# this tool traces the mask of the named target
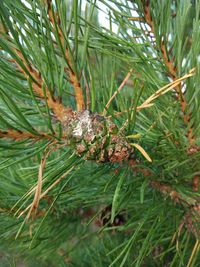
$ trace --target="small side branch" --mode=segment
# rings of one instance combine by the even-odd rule
[[[31,64],[28,65],[25,61],[23,57],[21,52],[19,50],[15,49],[15,51],[18,56],[21,60],[30,74],[32,78],[31,83],[32,88],[35,94],[42,99],[46,99],[48,105],[50,109],[52,109],[54,113],[58,120],[63,121],[65,120],[66,113],[68,113],[68,109],[65,107],[57,100],[51,95],[50,91],[44,83],[40,74],[37,70],[35,70]],[[19,70],[23,73],[27,80],[30,80],[30,76],[24,71],[20,65],[16,62],[17,65]],[[45,94],[44,92],[45,90]]]
[[[59,100],[55,99],[52,95],[49,89],[45,84],[42,78],[40,73],[36,70],[32,64],[32,63],[26,61],[20,50],[14,46],[12,46],[13,53],[15,53],[19,60],[19,61],[15,59],[11,59],[16,65],[19,71],[23,74],[27,81],[30,81],[33,90],[36,96],[46,101],[50,109],[52,109],[55,115],[58,120],[63,121],[65,118],[66,114],[68,114],[68,109],[61,104]],[[1,27],[1,30],[0,35],[1,35],[5,38],[11,43],[12,43],[13,39],[9,36],[9,32],[3,27]],[[22,67],[19,63],[20,60],[24,67]]]
[[[179,227],[179,232],[182,228],[184,224],[188,230],[194,234],[196,238],[200,238],[200,227],[199,229],[200,221],[200,204],[198,200],[197,199],[188,197],[186,198],[179,193],[175,190],[169,185],[164,184],[154,180],[149,182],[150,186],[164,195],[171,198],[174,202],[182,205],[187,208],[187,210]]]
[[[0,138],[5,138],[17,140],[17,141],[25,139],[33,139],[38,140],[42,138],[51,140],[52,138],[52,136],[48,135],[45,133],[39,133],[39,135],[38,136],[31,134],[33,133],[18,131],[10,129],[6,131],[4,131],[0,130]]]
[[[74,90],[77,108],[77,111],[80,111],[85,109],[85,105],[84,98],[83,90],[80,83],[79,79],[75,71],[74,70],[71,58],[71,56],[68,49],[65,44],[65,38],[60,26],[60,20],[58,17],[58,21],[55,21],[52,8],[52,1],[50,0],[46,0],[47,5],[48,7],[48,11],[49,19],[51,22],[55,30],[56,26],[54,25],[56,24],[59,26],[57,28],[60,40],[63,48],[65,48],[65,57],[67,61],[68,65],[68,68],[65,68],[65,71],[67,74],[71,83],[72,83]]]
[[[165,64],[167,68],[169,77],[171,77],[174,81],[178,78],[176,65],[175,67],[174,63],[174,59],[169,60],[169,52],[167,51],[167,47],[163,36],[161,36],[160,51],[162,55],[163,61]],[[191,115],[188,111],[188,105],[185,97],[182,92],[182,88],[181,84],[180,84],[175,87],[181,107],[181,110],[183,114],[183,119],[184,123],[187,127],[190,122],[190,119]],[[151,16],[150,4],[150,0],[146,0],[145,2],[144,0],[144,16],[146,23],[150,26],[151,30],[155,37],[156,39],[156,35],[154,22]],[[187,136],[189,143],[192,144],[194,140],[194,136],[192,127],[189,127],[188,131],[186,136]]]

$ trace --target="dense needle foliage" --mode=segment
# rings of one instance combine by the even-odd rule
[[[200,260],[200,185],[200,72],[199,68],[200,52],[200,2],[188,0],[167,1],[145,0],[90,0],[86,1],[76,0],[71,1],[57,0],[0,0],[0,195],[0,266],[15,266],[21,261],[27,266],[94,266],[98,267],[119,266],[152,267],[156,266],[181,267],[198,267]],[[101,26],[101,16],[104,12],[109,23],[108,29]]]

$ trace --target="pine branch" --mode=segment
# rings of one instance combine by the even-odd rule
[[[179,233],[184,225],[185,225],[188,231],[193,233],[196,238],[199,239],[200,235],[200,231],[199,227],[200,223],[200,207],[199,198],[195,197],[194,198],[188,197],[183,196],[183,195],[172,188],[172,186],[162,183],[156,180],[150,180],[149,185],[154,189],[158,191],[166,197],[170,197],[175,204],[177,204],[181,205],[186,208],[187,208],[187,210],[184,215],[179,227]],[[141,173],[146,177],[148,177],[152,176],[152,172],[147,169],[142,168],[136,166],[141,164],[141,162],[138,162],[134,160],[129,160],[129,164],[132,170],[136,173]],[[198,175],[197,178],[199,178]]]
[[[197,239],[200,238],[200,231],[199,227],[200,223],[200,204],[198,199],[194,198],[184,197],[170,186],[165,184],[158,181],[153,180],[149,182],[150,186],[158,191],[164,195],[171,198],[174,202],[182,205],[188,209],[184,216],[181,224],[180,225],[180,229],[185,224],[188,230],[193,233],[196,237]]]
[[[65,117],[70,114],[70,109],[63,106],[61,102],[52,95],[50,90],[45,84],[41,75],[35,68],[31,62],[27,62],[27,61],[24,57],[21,51],[14,46],[12,46],[12,52],[16,55],[23,65],[23,68],[20,63],[19,65],[19,61],[13,58],[12,60],[16,65],[19,71],[23,74],[27,81],[30,81],[31,83],[32,88],[37,97],[38,97],[43,100],[46,100],[48,105],[50,109],[52,109],[54,113],[58,120],[63,121],[67,118]],[[5,27],[1,26],[1,30],[0,34],[6,37],[11,44],[13,40],[9,35],[8,31]]]
[[[59,100],[57,100],[51,95],[50,91],[45,85],[43,81],[40,73],[33,68],[33,66],[29,65],[26,64],[22,56],[21,52],[16,50],[16,53],[20,59],[21,59],[25,66],[28,71],[34,79],[35,80],[31,81],[32,86],[34,93],[35,91],[36,96],[39,96],[40,98],[45,100],[45,98],[50,109],[52,109],[54,113],[58,120],[63,121],[65,120],[65,117],[68,113],[69,115],[70,109],[64,108],[63,104],[59,103]],[[22,72],[28,81],[30,78],[28,74],[17,64],[18,67],[21,72]]]
[[[75,97],[77,106],[77,111],[80,111],[85,109],[84,97],[83,90],[81,87],[81,85],[77,74],[74,70],[71,57],[69,50],[69,48],[65,47],[65,37],[61,28],[60,23],[60,19],[58,14],[56,14],[57,20],[56,22],[52,4],[52,0],[45,0],[47,4],[48,8],[48,12],[49,18],[54,28],[54,31],[58,30],[58,34],[61,42],[62,47],[65,49],[65,57],[67,61],[68,65],[68,68],[64,68],[66,73],[69,77],[69,79],[72,84],[74,88]]]
[[[49,135],[45,133],[41,132],[40,131],[38,136],[37,136],[31,133],[27,132],[23,132],[19,130],[17,131],[10,129],[6,131],[4,131],[0,130],[0,138],[6,138],[13,139],[17,141],[25,139],[31,139],[40,140],[41,138],[48,139],[52,139],[52,136]]]
[[[169,51],[167,51],[167,45],[164,40],[164,36],[160,36],[160,40],[161,40],[159,48],[163,58],[163,60],[168,70],[168,75],[175,81],[178,77],[178,72],[177,68],[174,64],[174,60],[173,59],[169,59]],[[184,95],[182,91],[182,86],[180,83],[179,85],[175,87],[181,107],[181,109],[183,116],[183,122],[187,128],[190,123],[191,117],[191,113],[189,110],[189,106]],[[144,3],[144,17],[147,23],[150,27],[151,31],[154,35],[156,39],[157,38],[153,19],[151,15],[150,0],[145,0]],[[194,142],[196,138],[195,137],[193,131],[192,125],[188,128],[186,136],[190,145],[191,146]],[[194,181],[193,188],[197,188],[196,185],[200,183],[198,182],[197,181],[197,177],[194,178]],[[172,53],[172,49],[171,47],[170,52],[171,53]],[[200,181],[200,176],[199,179]]]
[[[152,32],[148,32],[148,23],[154,34],[162,34],[162,27],[166,29],[161,17],[161,26],[155,23],[157,17],[151,18],[151,14],[162,11],[165,5],[152,0],[152,6],[158,6],[158,11],[147,9],[147,17],[127,19],[133,14],[133,8],[124,1],[95,1],[86,6],[83,16],[83,1],[74,0],[71,8],[72,2],[44,0],[28,1],[28,6],[21,0],[13,1],[6,0],[0,6],[4,7],[3,21],[9,25],[9,35],[4,33],[2,42],[4,59],[0,61],[2,72],[0,76],[1,93],[0,108],[3,128],[8,130],[0,130],[1,146],[1,160],[0,164],[1,182],[0,235],[2,239],[0,247],[11,248],[20,255],[32,257],[34,262],[37,254],[41,265],[67,265],[57,257],[62,248],[75,266],[115,266],[161,266],[174,265],[195,266],[199,244],[194,242],[200,235],[198,227],[200,211],[198,188],[199,184],[199,146],[195,144],[188,148],[189,141],[185,138],[176,102],[172,100],[170,92],[175,88],[179,94],[179,101],[184,104],[185,98],[181,90],[182,84],[198,84],[198,68],[192,59],[199,50],[189,53],[186,59],[196,68],[181,71],[176,69],[174,57],[170,60],[170,52],[163,36],[154,36],[160,40],[159,48],[161,57],[155,57],[154,49],[155,39]],[[109,8],[110,29],[106,30],[92,20],[92,9],[98,10],[100,2]],[[66,89],[70,81],[74,91],[75,111],[63,105],[71,105],[71,99],[62,94]],[[179,245],[170,244],[170,239],[179,225]],[[128,85],[133,65],[137,72],[134,78],[134,85]],[[198,109],[197,93],[191,90],[187,90]],[[113,115],[108,117],[95,113],[105,108]],[[153,190],[164,196],[163,201],[151,194]],[[132,1],[137,11],[141,6],[141,0]],[[112,32],[112,20],[118,27],[118,33]],[[193,193],[188,186],[193,175]],[[177,205],[169,205],[166,197],[170,198]],[[30,131],[32,125],[39,128],[39,132]],[[166,66],[167,74],[163,76],[163,61]],[[144,39],[144,34],[148,34],[151,44]],[[185,108],[181,107],[182,112],[187,115],[187,102]],[[60,140],[54,136],[54,130],[59,132]],[[162,247],[155,256],[153,249]],[[187,228],[184,234],[180,231],[183,225]],[[30,86],[31,92],[26,92],[27,82]],[[54,124],[54,115],[61,122]],[[52,128],[52,135],[43,131]],[[165,85],[167,77],[174,80]],[[51,202],[42,201],[49,195]],[[140,39],[133,42],[133,36],[139,36]],[[181,56],[177,54],[177,61],[181,63]],[[184,128],[189,123],[184,117]],[[81,87],[80,80],[84,82],[85,89]],[[9,213],[7,207],[15,206]],[[101,222],[97,227],[94,222],[98,222],[98,217]],[[26,222],[32,215],[34,220]],[[141,160],[142,156],[151,162]],[[121,86],[114,90],[117,83]],[[93,108],[89,111],[90,101]],[[10,51],[11,59],[6,55]],[[18,239],[14,241],[16,231]],[[13,211],[19,219],[14,218]],[[111,105],[113,98],[117,100]],[[56,146],[50,148],[53,142]],[[195,129],[196,137],[199,132]]]
[[[169,51],[167,51],[167,46],[164,40],[164,36],[159,36],[161,41],[160,44],[160,51],[163,58],[163,60],[168,70],[168,75],[175,81],[178,77],[178,72],[177,68],[174,64],[174,60],[173,59],[169,60]],[[183,93],[182,92],[182,87],[180,83],[176,88],[175,87],[181,106],[181,110],[183,114],[183,120],[185,125],[188,126],[189,122],[190,124],[191,114],[188,110],[189,107],[185,97]],[[154,34],[155,38],[159,38],[156,35],[155,27],[153,19],[151,15],[150,0],[145,0],[144,3],[144,16],[145,20],[150,27],[151,28],[151,32]],[[188,139],[190,145],[194,142],[195,138],[194,137],[192,126],[190,126],[186,135]]]

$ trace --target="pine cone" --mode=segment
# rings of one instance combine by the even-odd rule
[[[84,157],[85,160],[94,160],[97,162],[119,162],[129,159],[133,151],[133,150],[127,141],[125,135],[119,131],[118,127],[109,119],[99,115],[96,113],[92,113],[87,110],[79,112],[74,112],[70,118],[66,122],[63,129],[67,139],[70,143],[70,146],[74,148],[79,155]]]

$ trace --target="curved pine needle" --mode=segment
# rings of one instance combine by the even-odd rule
[[[131,143],[131,147],[132,146],[138,149],[145,158],[150,162],[152,162],[152,160],[145,150],[139,145],[135,143]]]

